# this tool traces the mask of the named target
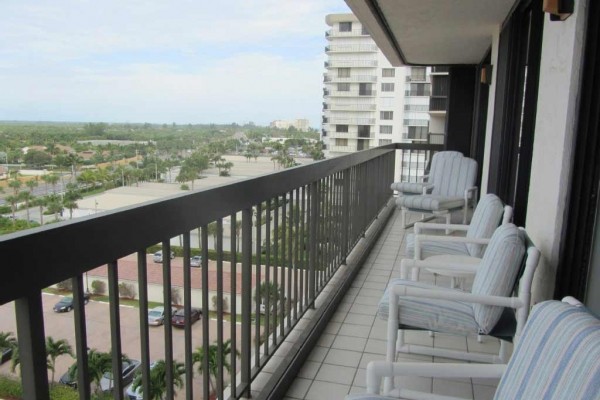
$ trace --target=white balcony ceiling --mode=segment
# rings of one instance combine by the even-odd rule
[[[493,32],[497,31],[512,10],[515,0],[345,0],[354,13],[367,28],[375,41],[394,66],[409,64],[435,65],[476,64],[482,60],[491,44]]]

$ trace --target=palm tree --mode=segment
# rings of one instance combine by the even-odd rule
[[[112,371],[112,357],[110,352],[101,352],[95,349],[90,349],[88,352],[88,371],[90,382],[95,384],[96,390],[97,392],[100,386],[100,381],[104,373]],[[69,368],[68,372],[71,379],[75,377],[77,373],[77,363],[75,363]],[[122,358],[126,359],[127,358],[124,354]]]
[[[209,384],[211,388],[211,392],[214,393],[215,389],[215,385],[213,382],[212,377],[217,377],[219,364],[218,359],[218,346],[215,341],[212,345],[209,345],[208,351],[205,353],[204,347],[198,347],[192,355],[193,365],[197,363],[199,364],[197,369],[199,374],[203,373],[205,354],[208,358],[208,366]],[[229,373],[231,372],[231,367],[228,356],[231,354],[231,340],[223,341],[222,351],[223,355],[222,364],[224,369]],[[239,352],[236,350],[236,356],[239,356]]]
[[[163,400],[165,394],[167,390],[166,368],[166,364],[164,360],[158,360],[151,366],[150,375],[150,385],[149,390],[150,392],[148,396],[144,395],[143,398],[150,400]],[[175,360],[173,363],[173,385],[178,388],[182,388],[184,383],[182,377],[186,372],[184,364]],[[134,379],[132,385],[134,391],[144,394],[143,389],[142,374],[138,373]]]
[[[59,196],[55,194],[52,194],[48,196],[48,201],[47,206],[49,211],[53,213],[56,221],[58,221],[58,214],[62,212],[64,208],[62,200]]]
[[[55,340],[50,336],[46,338],[46,352],[48,360],[48,367],[52,372],[52,382],[54,382],[55,374],[56,359],[62,355],[69,355],[74,358],[75,357],[73,351],[72,347],[66,339]]]
[[[9,182],[8,185],[9,187],[13,189],[15,197],[17,195],[22,184],[21,183],[17,178],[15,178]]]
[[[53,173],[51,174],[43,175],[42,178],[43,181],[47,183],[45,184],[51,184],[53,188],[53,193],[56,193],[56,185],[59,179],[59,176]],[[49,190],[46,190],[46,194],[48,191]]]
[[[73,210],[78,208],[77,201],[78,200],[82,199],[82,196],[78,189],[76,184],[67,184],[67,191],[64,195],[63,202],[64,207],[68,209],[70,214],[70,219],[72,219]]]
[[[6,196],[5,201],[11,205],[11,209],[13,221],[14,224],[15,222],[16,215],[15,217],[16,210],[16,206],[20,200],[18,195],[8,195],[10,196]]]
[[[40,217],[40,225],[44,224],[43,212],[44,207],[48,204],[48,196],[39,196],[41,197],[36,197],[32,203],[32,205],[37,206],[39,207]]]
[[[5,348],[13,348],[17,347],[17,341],[12,332],[0,332],[0,349]]]
[[[30,215],[29,208],[29,204],[32,198],[32,196],[31,192],[27,191],[23,191],[18,194],[18,199],[25,202],[26,206],[27,223],[29,224]]]

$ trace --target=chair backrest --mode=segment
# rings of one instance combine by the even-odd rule
[[[497,228],[491,238],[475,276],[472,288],[472,293],[480,295],[503,296],[505,297],[511,295],[516,280],[520,271],[525,250],[523,233],[512,223],[508,223]],[[503,307],[478,304],[473,304],[474,317],[482,333],[489,333],[500,319],[503,311]]]
[[[546,301],[535,306],[525,327],[521,339],[517,344],[496,392],[494,399],[600,399],[600,321],[583,308],[556,301]]]
[[[477,174],[477,162],[471,158],[463,157],[461,153],[455,152],[439,152],[434,155],[432,159],[432,164],[429,175],[428,182],[434,185],[431,194],[436,195],[456,197],[463,197],[466,189],[474,186]]]
[[[471,238],[478,238],[485,239],[491,237],[503,218],[504,208],[502,201],[495,195],[490,193],[483,196],[478,203],[467,231],[466,237]],[[468,251],[471,256],[479,258],[483,256],[486,246],[484,245],[468,243],[466,246]]]

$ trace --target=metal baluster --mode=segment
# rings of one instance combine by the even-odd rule
[[[149,350],[149,337],[148,314],[148,299],[147,276],[147,257],[145,249],[141,249],[137,254],[138,280],[139,302],[140,341],[142,381],[142,389],[143,393],[150,393],[150,371],[149,367],[150,363]]]
[[[172,302],[171,275],[171,252],[170,241],[168,240],[162,243],[162,250],[163,286],[163,291],[164,317],[165,323],[163,324],[164,330],[165,361],[167,389],[166,394],[167,398],[174,398],[173,381],[173,341],[172,326],[171,322],[172,316],[171,306]],[[189,320],[188,316],[185,316],[185,323],[187,324]]]
[[[218,399],[223,399],[224,381],[224,366],[223,329],[223,222],[220,217],[217,221],[217,240],[216,244],[217,260],[217,343],[217,374],[216,378],[217,392]]]
[[[183,233],[183,299],[185,319],[188,320],[191,315],[191,265],[190,261],[191,255],[191,243],[190,232]],[[192,327],[191,322],[184,325],[185,368],[186,367],[185,385],[186,387],[186,400],[193,400],[193,358],[192,335]]]
[[[282,235],[281,242],[281,280],[279,285],[280,293],[280,310],[279,319],[280,335],[282,340],[284,339],[285,331],[285,325],[286,299],[285,286],[287,270],[286,265],[287,257],[286,248],[287,230],[286,232],[287,214],[287,195],[283,194],[283,200],[281,216]]]
[[[231,282],[230,301],[230,315],[231,359],[230,363],[231,367],[231,397],[236,399],[237,389],[237,316],[237,245],[237,236],[237,224],[236,215],[235,213],[230,216],[231,234],[231,238],[230,242],[231,246],[230,275]]]
[[[312,308],[315,308],[316,290],[316,279],[317,245],[317,224],[316,220],[318,219],[318,190],[319,182],[313,182],[310,186],[310,223],[309,230],[310,228],[309,245],[309,279],[308,284],[309,296],[308,301]]]
[[[32,291],[25,296],[15,300],[15,314],[17,325],[17,330],[20,365],[23,393],[24,398],[28,400],[49,399],[49,391],[46,358],[44,324],[42,300],[42,296],[40,291]]]
[[[268,199],[266,203],[266,221],[265,226],[266,255],[265,282],[269,289],[265,299],[265,330],[266,334],[264,344],[264,353],[269,356],[269,336],[271,333],[270,325],[271,323],[270,319],[271,313],[270,290],[271,284],[271,256],[270,252],[271,244],[271,214],[272,210],[271,205],[271,199]]]
[[[202,346],[204,353],[202,361],[202,367],[203,371],[202,375],[203,397],[204,399],[208,399],[210,394],[210,385],[209,381],[210,377],[209,372],[209,359],[208,355],[210,346],[209,337],[209,295],[209,270],[208,247],[208,232],[207,225],[202,225],[202,261],[201,282],[202,290],[201,294],[202,316]]]
[[[287,256],[286,270],[287,280],[287,296],[286,304],[284,309],[287,314],[287,326],[290,330],[292,325],[291,321],[293,298],[292,297],[292,282],[293,260],[293,252],[294,234],[293,230],[294,224],[294,204],[293,191],[288,193],[289,201],[289,210],[287,215],[288,219]]]
[[[307,195],[306,186],[302,186],[301,191],[302,195],[301,196],[302,201],[301,206],[300,231],[300,245],[299,249],[300,253],[300,261],[299,268],[300,266],[299,289],[299,304],[301,312],[305,311],[305,306],[304,299],[306,298],[304,294],[304,284],[306,268],[307,265],[306,258],[305,221],[306,217],[306,197]]]
[[[87,338],[85,310],[85,303],[83,287],[83,276],[80,274],[72,279],[73,294],[75,334],[76,344],[75,344],[77,360],[77,384],[79,397],[83,399],[89,399],[91,395],[88,369]]]
[[[262,300],[259,292],[262,283],[261,279],[262,277],[261,271],[262,267],[261,256],[262,253],[261,248],[262,243],[261,230],[262,218],[261,220],[262,206],[260,202],[256,207],[256,215],[255,219],[256,223],[256,254],[255,273],[256,279],[255,288],[255,365],[258,369],[260,366],[260,331],[262,316],[260,311],[260,307]]]
[[[108,263],[108,275],[109,297],[111,341],[112,357],[113,389],[113,396],[115,400],[122,399],[124,388],[122,376],[122,350],[120,332],[120,315],[119,304],[118,281],[118,266],[117,261]]]
[[[251,322],[252,260],[252,210],[248,208],[242,211],[242,305],[241,350],[241,382],[243,389],[241,396],[250,397],[251,393],[251,388],[250,384],[251,376]]]
[[[294,272],[294,298],[293,317],[296,322],[298,318],[298,307],[301,303],[298,301],[299,283],[298,279],[299,257],[299,247],[301,242],[300,229],[300,209],[301,205],[300,200],[300,188],[297,188],[295,194],[296,199],[295,214],[295,230],[294,241],[295,239],[294,262],[293,270]]]
[[[275,196],[275,201],[274,224],[274,235],[273,264],[274,268],[273,273],[273,281],[277,289],[279,284],[278,277],[278,273],[280,266],[278,255],[279,243],[279,196]],[[272,314],[274,318],[273,325],[273,347],[276,348],[278,341],[277,329],[278,323],[278,314],[279,302],[278,300],[272,305],[273,309]]]

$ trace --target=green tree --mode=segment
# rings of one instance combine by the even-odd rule
[[[30,217],[29,204],[33,197],[32,196],[31,192],[27,191],[23,191],[18,194],[18,200],[20,201],[24,201],[26,205],[25,208],[26,206],[27,223],[29,223]]]
[[[54,214],[55,220],[58,221],[58,214],[63,212],[64,206],[62,200],[59,195],[53,194],[52,194],[48,196],[48,201],[47,205],[48,211],[49,211]]]
[[[10,180],[8,184],[9,187],[12,188],[15,196],[18,195],[19,189],[20,189],[22,185],[21,181],[15,178],[11,180]]]
[[[0,332],[0,349],[7,348],[11,348],[13,349],[17,347],[17,340],[14,336],[12,332]]]
[[[215,393],[215,385],[212,378],[217,377],[219,368],[218,351],[218,346],[215,341],[213,344],[209,345],[208,350],[202,347],[198,347],[192,355],[193,365],[199,364],[197,370],[199,374],[202,374],[204,370],[204,357],[208,357],[208,366],[209,384],[211,388],[211,392]],[[222,344],[222,353],[223,357],[222,362],[223,367],[227,372],[231,372],[231,367],[228,356],[231,354],[231,340],[229,339]],[[239,352],[236,350],[236,356],[239,356]]]
[[[48,203],[48,197],[46,196],[40,196],[35,198],[34,198],[31,204],[35,206],[39,207],[40,219],[40,225],[44,224],[43,214],[44,208]]]
[[[47,174],[42,176],[42,180],[48,185],[48,184],[52,185],[53,189],[53,193],[56,193],[56,184],[58,183],[59,177],[58,175],[51,173],[53,174]],[[46,187],[46,189],[46,194],[48,191]]]
[[[157,360],[152,367],[151,365],[150,376],[150,385],[149,390],[150,392],[148,396],[144,395],[142,398],[152,400],[163,400],[164,396],[166,393],[168,384],[166,375],[167,369],[165,360]],[[173,385],[177,388],[182,388],[184,383],[182,377],[186,372],[184,364],[175,360],[173,363]],[[143,395],[143,390],[142,373],[138,373],[133,381],[133,389]]]
[[[217,167],[219,171],[219,176],[229,176],[230,171],[234,164],[232,162],[228,162],[227,160],[222,157],[220,157],[215,163],[215,167]]]
[[[52,162],[52,156],[44,151],[33,150],[29,150],[23,157],[24,162],[29,166],[37,168],[41,167]]]
[[[17,195],[10,195],[5,197],[5,201],[11,205],[11,209],[13,221],[14,224],[16,209],[17,205],[20,200],[19,196]]]
[[[186,182],[191,181],[192,189],[193,191],[194,187],[194,182],[198,175],[196,171],[191,168],[184,165],[180,170],[180,171],[176,179],[177,182],[182,183]]]
[[[108,352],[101,352],[95,349],[90,349],[88,352],[88,373],[90,381],[95,385],[97,395],[100,390],[100,381],[104,373],[112,371],[112,355]],[[69,377],[74,380],[77,375],[77,363],[75,363],[68,369]],[[124,355],[122,355],[124,359],[128,358]]]
[[[78,208],[77,200],[82,199],[82,195],[75,184],[67,184],[67,191],[64,195],[63,204],[65,208],[69,209],[70,219],[72,219],[73,210]]]
[[[74,358],[75,357],[73,351],[72,347],[66,339],[55,340],[50,336],[46,338],[46,351],[48,362],[48,368],[52,371],[51,378],[52,382],[56,381],[55,380],[55,375],[56,359],[63,355],[69,355]]]

